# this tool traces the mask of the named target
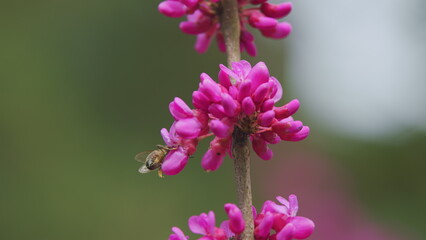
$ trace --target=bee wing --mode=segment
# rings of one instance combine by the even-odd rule
[[[135,160],[142,163],[146,162],[146,160],[147,156],[153,151],[143,151],[145,152],[141,152],[137,154],[136,153]]]
[[[148,173],[152,171],[153,170],[149,170],[146,166],[145,163],[144,165],[140,167],[138,171],[143,174],[146,173]]]

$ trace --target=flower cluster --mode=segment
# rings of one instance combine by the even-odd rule
[[[296,216],[298,209],[298,202],[296,195],[290,195],[288,201],[282,197],[277,197],[277,200],[282,204],[278,204],[269,200],[265,202],[259,215],[253,206],[254,228],[254,240],[279,240],[306,239],[312,234],[315,226],[312,220],[304,217]],[[207,214],[203,213],[198,216],[193,216],[189,218],[188,224],[190,229],[193,233],[202,235],[202,240],[218,240],[239,239],[238,236],[245,230],[245,223],[241,211],[236,205],[229,203],[225,205],[225,210],[229,218],[221,223],[220,227],[216,227],[215,213],[211,211]],[[170,235],[169,240],[186,240],[190,238],[185,235],[181,229],[174,227],[172,229],[174,233]]]
[[[223,11],[220,0],[165,0],[157,7],[161,13],[169,17],[181,17],[187,14],[187,21],[181,22],[179,27],[184,33],[197,35],[195,47],[196,51],[203,54],[208,48],[213,37],[216,37],[219,49],[225,53],[226,48],[224,38],[220,29],[220,24],[219,17]],[[267,2],[269,0],[238,0],[241,31],[240,36],[240,41],[241,51],[246,50],[249,55],[256,56],[256,48],[253,35],[246,28],[247,23],[251,26],[258,29],[266,37],[278,39],[283,38],[289,35],[292,28],[290,24],[286,22],[278,22],[278,19],[285,17],[291,12],[292,4],[289,2],[278,4],[271,4]],[[248,3],[255,6],[247,8]]]
[[[200,75],[201,80],[198,90],[193,92],[192,102],[196,109],[191,109],[182,99],[176,98],[169,104],[169,109],[175,121],[169,131],[162,129],[161,134],[167,146],[174,150],[169,152],[163,162],[162,171],[167,175],[174,175],[180,172],[185,166],[189,157],[195,152],[198,142],[202,139],[214,135],[209,148],[202,158],[202,167],[207,171],[213,171],[219,168],[225,156],[230,152],[233,133],[236,127],[250,138],[254,150],[261,159],[270,160],[274,154],[267,144],[275,144],[281,141],[299,141],[305,139],[309,133],[309,127],[303,125],[302,121],[296,121],[291,117],[298,109],[300,105],[299,101],[295,99],[280,107],[274,106],[281,98],[283,93],[281,85],[277,79],[269,75],[268,69],[262,61],[252,67],[247,61],[241,61],[232,63],[232,70],[222,65],[218,75],[219,83],[214,81],[210,76],[204,73]],[[231,84],[231,79],[236,82]]]

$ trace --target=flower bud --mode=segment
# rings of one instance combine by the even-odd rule
[[[255,105],[253,101],[250,97],[246,97],[242,102],[242,111],[247,115],[252,115],[255,111]]]
[[[280,22],[282,23],[278,23],[274,28],[268,28],[260,29],[262,33],[265,37],[267,37],[275,39],[279,39],[287,37],[291,32],[292,30],[292,25],[286,22]]]
[[[237,235],[241,234],[244,231],[245,225],[244,219],[241,211],[236,205],[228,203],[229,204],[225,204],[225,211],[226,211],[229,218],[229,227],[232,232]]]
[[[271,4],[266,2],[261,5],[261,10],[266,16],[278,19],[286,16],[291,12],[292,8],[292,3],[290,2],[286,2],[278,4]]]
[[[183,138],[188,139],[192,139],[197,138],[201,130],[201,125],[199,121],[194,118],[185,118],[187,119],[182,119],[177,121],[175,125],[175,129],[177,134]]]
[[[198,34],[197,37],[194,48],[195,48],[196,51],[201,54],[201,53],[205,53],[209,47],[211,43],[211,36],[205,33],[201,33],[203,34]]]
[[[258,118],[258,122],[260,126],[266,127],[270,126],[275,116],[275,112],[272,110],[259,114]]]
[[[186,165],[189,157],[182,149],[180,149],[173,151],[169,152],[165,159],[164,160],[161,169],[165,175],[175,175],[182,171],[183,169]]]
[[[187,8],[183,3],[176,1],[164,1],[160,3],[158,7],[159,12],[166,16],[175,18],[184,16],[185,15]]]
[[[201,164],[204,170],[209,171],[214,171],[218,169],[222,163],[225,156],[225,153],[215,152],[213,150],[209,149],[204,155],[202,159]]]
[[[284,119],[296,113],[300,106],[300,103],[296,98],[285,105],[281,107],[277,107],[274,109],[276,118],[279,120]]]
[[[177,97],[175,97],[174,101],[172,101],[169,105],[169,110],[170,112],[176,120],[193,117],[193,113],[192,111],[186,103],[181,99]]]

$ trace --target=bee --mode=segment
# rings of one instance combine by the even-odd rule
[[[158,172],[159,177],[163,177],[161,166],[164,160],[164,159],[171,150],[175,150],[177,148],[161,145],[157,145],[158,149],[151,151],[146,151],[139,153],[135,156],[135,160],[144,164],[139,168],[139,172],[144,174],[150,172],[154,170],[159,169]]]

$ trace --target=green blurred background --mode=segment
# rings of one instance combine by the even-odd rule
[[[192,91],[197,87],[199,73],[205,72],[215,77],[220,63],[225,63],[225,56],[217,51],[214,43],[207,54],[199,55],[193,49],[194,37],[181,33],[177,26],[180,20],[163,17],[155,10],[159,1],[116,1],[82,0],[66,1],[2,1],[0,9],[0,100],[0,239],[167,239],[171,226],[178,226],[188,233],[186,222],[189,216],[213,209],[219,221],[225,220],[222,204],[235,201],[231,161],[227,159],[218,171],[206,174],[200,167],[200,159],[207,144],[203,143],[182,174],[159,179],[155,173],[141,176],[137,171],[139,164],[132,159],[136,153],[151,149],[162,141],[158,130],[171,125],[172,119],[168,111],[168,104],[176,95],[189,102]],[[278,194],[285,195],[293,192],[299,194],[302,215],[316,219],[317,229],[321,234],[321,220],[313,211],[324,206],[323,198],[317,199],[305,189],[314,189],[320,193],[339,192],[351,200],[346,208],[364,212],[367,219],[380,225],[385,232],[389,229],[405,239],[426,239],[426,223],[425,153],[426,133],[413,130],[407,133],[404,140],[393,144],[357,140],[328,133],[303,106],[296,116],[314,129],[309,139],[302,143],[287,143],[273,147],[278,158],[266,163],[254,157],[253,174],[254,202],[256,206]],[[292,90],[292,80],[286,74],[283,41],[257,40],[259,55],[255,58],[244,57],[253,63],[261,60],[266,62],[272,74],[282,81],[285,88],[284,102],[297,97],[303,102],[303,96],[297,96]],[[326,184],[314,188],[310,182],[300,183],[309,172],[301,165],[296,170],[282,165],[288,155],[293,160],[310,151],[310,160],[320,156],[337,175],[331,182],[344,182],[341,187],[334,188]],[[335,239],[331,230],[310,239]],[[294,174],[300,178],[283,182],[279,176]],[[318,179],[326,179],[330,174],[326,174]],[[349,213],[344,217],[352,218]]]

